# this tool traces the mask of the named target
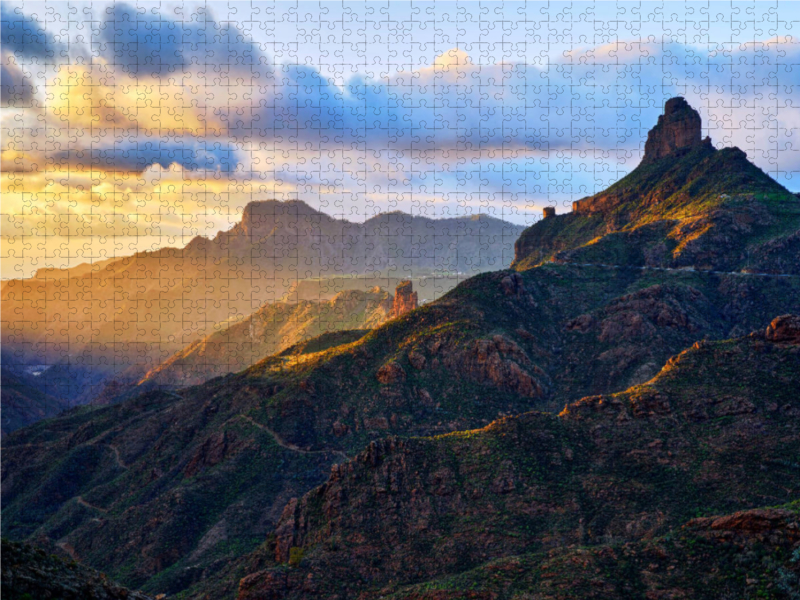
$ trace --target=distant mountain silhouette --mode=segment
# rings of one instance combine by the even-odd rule
[[[85,404],[103,389],[104,382],[134,365],[144,374],[187,346],[258,310],[266,303],[279,301],[305,279],[344,276],[380,277],[397,280],[421,273],[460,271],[466,274],[507,267],[513,257],[513,244],[523,228],[486,215],[441,219],[433,219],[396,212],[377,215],[363,223],[352,223],[313,209],[304,202],[268,200],[248,203],[238,224],[210,239],[197,236],[184,249],[165,248],[65,270],[42,269],[32,278],[2,282],[2,344],[21,363],[55,365],[38,380],[42,390],[74,404]]]

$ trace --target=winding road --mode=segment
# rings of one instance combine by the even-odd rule
[[[286,449],[304,454],[333,454],[342,458],[349,461],[349,457],[343,452],[338,450],[323,449],[325,450],[313,450],[305,449],[285,441],[275,432],[268,427],[256,421],[247,415],[241,414],[240,417],[251,424],[271,435],[278,445]]]

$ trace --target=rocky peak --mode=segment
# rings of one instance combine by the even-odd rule
[[[417,308],[418,306],[418,298],[417,293],[413,291],[412,281],[402,281],[397,285],[392,310],[391,317],[394,318],[401,316]]]
[[[701,134],[701,119],[698,112],[692,108],[683,97],[675,97],[667,101],[664,108],[664,114],[660,116],[655,127],[649,131],[645,147],[645,154],[643,162],[651,162],[669,155],[679,154],[702,143]],[[708,137],[706,143],[711,143]]]
[[[280,201],[276,200],[268,200],[264,201],[252,201],[245,206],[240,223],[232,231],[238,230],[245,235],[268,232],[279,224],[283,227],[296,228],[302,228],[309,225],[318,225],[320,220],[325,217],[330,218],[316,210],[304,202],[299,200]]]

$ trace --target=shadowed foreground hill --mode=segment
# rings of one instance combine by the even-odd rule
[[[2,597],[6,600],[42,600],[46,599],[63,600],[152,600],[148,596],[122,587],[109,580],[104,574],[82,566],[72,561],[68,561],[23,543],[12,542],[2,539]]]
[[[764,328],[774,314],[800,310],[800,283],[796,279],[675,272],[669,273],[550,265],[520,273],[499,272],[469,279],[443,299],[390,322],[357,340],[314,353],[273,356],[245,371],[173,393],[152,392],[109,407],[83,408],[3,437],[3,532],[14,539],[42,536],[72,545],[79,559],[130,586],[156,592],[175,592],[200,583],[256,547],[272,532],[287,502],[326,480],[332,466],[386,435],[432,435],[484,426],[499,416],[558,406],[591,393],[609,393],[649,379],[670,356],[703,337],[723,338],[745,329]]]
[[[278,566],[244,578],[238,598],[378,598],[398,590],[399,586],[482,570],[398,594],[408,598],[463,597],[422,593],[431,588],[457,589],[467,583],[475,598],[489,598],[497,580],[518,583],[517,593],[554,592],[552,577],[559,578],[566,589],[579,592],[589,573],[569,579],[564,571],[573,560],[579,569],[612,562],[606,555],[626,552],[621,546],[630,541],[628,562],[591,577],[598,593],[605,585],[610,597],[645,598],[646,570],[674,562],[679,572],[657,576],[691,598],[692,586],[704,587],[703,579],[693,579],[688,538],[700,538],[695,559],[727,570],[711,577],[742,593],[749,583],[739,581],[744,569],[728,567],[736,535],[714,537],[714,531],[726,529],[713,521],[695,521],[685,533],[669,536],[670,530],[699,515],[711,515],[790,502],[800,495],[796,458],[800,452],[800,345],[757,334],[729,341],[700,343],[670,360],[654,380],[619,394],[589,397],[568,406],[560,415],[533,413],[501,420],[484,429],[430,438],[377,441],[352,461],[334,468],[329,482],[288,505],[265,553],[273,552]],[[796,572],[788,557],[800,541],[796,509],[764,516],[770,523],[756,525],[763,530],[776,529],[776,537],[762,536],[760,556],[771,557],[773,569],[761,573],[778,583],[778,568],[790,568],[787,578]],[[758,545],[758,530],[740,524],[748,543]],[[643,561],[648,553],[661,554],[654,567]],[[532,553],[540,554],[503,562],[497,559]],[[519,560],[528,562],[532,572],[520,572]],[[726,554],[709,555],[715,542]],[[737,530],[736,517],[729,518],[730,529]],[[702,597],[714,597],[707,588]]]
[[[446,600],[451,599],[508,600],[534,597],[543,600],[606,600],[610,598],[640,599],[665,598],[690,598],[702,600],[771,598],[777,600],[793,600],[800,589],[800,504],[796,502],[785,506],[742,511],[733,514],[695,519],[663,536],[644,541],[598,545],[594,547],[557,548],[541,554],[525,554],[496,560],[461,574],[410,587],[383,597],[392,600]]]

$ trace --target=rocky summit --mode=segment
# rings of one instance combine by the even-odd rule
[[[676,97],[667,101],[664,107],[664,114],[659,117],[657,125],[649,132],[645,147],[645,153],[642,163],[647,164],[669,156],[674,157],[680,154],[684,154],[703,144],[710,147],[710,137],[701,142],[701,119],[699,113],[690,106],[684,98]]]
[[[604,191],[574,202],[572,212],[544,219],[526,230],[516,242],[514,267],[525,269],[548,262],[602,264],[666,269],[691,268],[709,271],[785,274],[800,275],[800,204],[799,199],[750,162],[739,148],[715,148],[709,139],[700,140],[700,116],[681,97],[668,100],[658,123],[649,133],[642,162],[628,175]]]
[[[792,600],[800,589],[798,523],[800,431],[800,200],[750,163],[738,148],[716,148],[701,139],[699,117],[683,99],[672,99],[646,142],[645,160],[628,176],[562,215],[552,212],[520,235],[512,268],[470,276],[442,298],[419,305],[411,284],[401,284],[392,300],[378,289],[357,302],[349,295],[331,297],[353,314],[352,328],[291,336],[291,342],[230,359],[237,368],[218,370],[230,342],[271,334],[276,308],[265,307],[180,355],[163,373],[185,364],[192,377],[175,386],[176,375],[106,406],[81,407],[3,436],[3,536],[47,547],[144,593],[197,600],[290,598],[375,599],[730,598]],[[270,234],[266,215],[252,209],[230,243]],[[365,313],[380,321],[360,327]],[[279,310],[303,310],[289,302]]]

